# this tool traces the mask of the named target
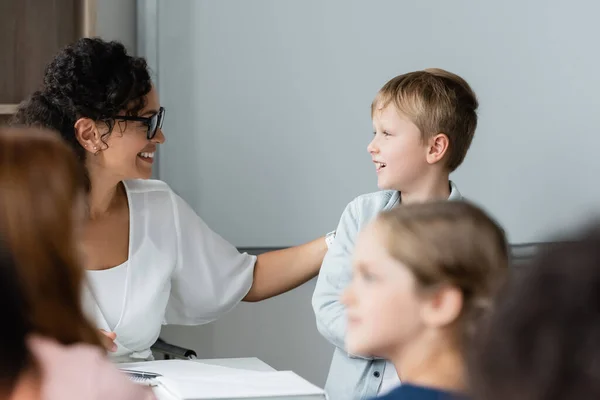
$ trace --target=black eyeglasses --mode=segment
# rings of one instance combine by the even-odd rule
[[[165,109],[161,106],[158,112],[149,117],[120,116],[115,116],[114,119],[119,120],[130,121],[134,121],[141,122],[147,125],[147,139],[150,140],[154,138],[159,128],[163,129],[162,128],[163,123],[165,114]]]

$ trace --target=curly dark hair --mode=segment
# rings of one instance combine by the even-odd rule
[[[84,117],[105,123],[108,129],[103,135],[103,139],[111,133],[114,127],[114,116],[124,111],[129,115],[137,115],[145,105],[145,97],[151,90],[152,84],[150,74],[145,59],[128,55],[123,44],[113,41],[107,42],[97,38],[83,38],[61,50],[46,67],[42,87],[20,105],[16,114],[10,122],[14,125],[38,126],[58,131],[74,150],[81,161],[85,160],[86,152],[76,138],[74,126],[78,118]]]
[[[547,250],[523,270],[513,275],[513,279],[499,298],[495,308],[475,345],[471,369],[471,384],[474,398],[485,400],[541,400],[586,399],[600,398],[600,224],[580,233],[575,240],[558,244]]]

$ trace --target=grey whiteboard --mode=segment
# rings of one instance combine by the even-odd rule
[[[598,43],[600,3],[593,1],[508,0],[504,1],[360,0],[158,0],[157,55],[158,88],[168,116],[164,128],[168,140],[160,151],[159,175],[187,200],[211,227],[238,246],[287,246],[307,240],[333,229],[345,205],[357,195],[376,190],[374,170],[366,150],[372,132],[369,107],[374,94],[391,76],[426,67],[441,67],[460,74],[472,84],[480,99],[480,124],[466,162],[452,177],[464,195],[484,206],[505,226],[513,243],[546,240],[550,233],[590,218],[600,210],[600,187],[595,177],[600,170],[600,100],[597,94],[600,84]]]

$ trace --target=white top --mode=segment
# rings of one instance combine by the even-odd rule
[[[127,273],[127,261],[119,266],[103,270],[88,270],[86,275],[92,289],[93,295],[111,330],[116,326],[120,319],[124,304]]]
[[[123,300],[118,321],[111,327],[112,316],[120,312],[112,309],[118,302],[100,300],[101,304],[96,300],[118,295],[112,285],[106,287],[106,282],[94,279],[93,294],[87,289],[84,294],[85,305],[99,328],[117,333],[117,353],[109,353],[113,360],[119,362],[153,358],[149,347],[158,339],[162,324],[196,325],[211,322],[230,310],[242,300],[251,288],[256,257],[238,252],[236,248],[210,229],[188,204],[170,189],[165,182],[154,180],[135,180],[124,182],[130,209],[129,250]]]
[[[381,384],[377,395],[382,395],[386,394],[400,385],[400,381],[396,370],[393,364],[388,360],[385,365],[384,373],[383,375]]]

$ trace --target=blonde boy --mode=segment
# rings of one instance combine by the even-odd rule
[[[373,101],[371,111],[375,135],[368,148],[376,168],[380,191],[360,196],[349,203],[341,217],[333,242],[323,263],[312,301],[318,329],[322,335],[336,347],[325,388],[331,400],[366,399],[388,391],[400,382],[393,364],[383,359],[348,354],[345,343],[346,327],[346,310],[341,301],[342,293],[352,279],[352,256],[358,232],[382,211],[389,210],[397,205],[439,200],[462,200],[461,194],[448,176],[463,162],[476,130],[478,100],[466,81],[454,74],[440,69],[428,69],[397,76],[384,85]]]

